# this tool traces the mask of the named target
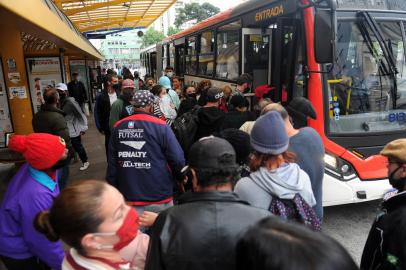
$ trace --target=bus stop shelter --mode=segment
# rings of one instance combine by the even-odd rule
[[[0,0],[0,64],[0,149],[5,148],[8,134],[27,134],[33,132],[31,121],[33,116],[40,109],[44,89],[54,86],[58,83],[62,82],[66,83],[70,81],[70,75],[74,72],[82,72],[87,79],[98,76],[89,71],[98,66],[103,57],[86,38],[84,33],[122,29],[144,28],[151,24],[176,2],[175,0],[141,0],[133,1],[111,0],[85,0],[81,1],[63,0]],[[90,84],[88,90],[88,94],[92,94],[89,90]]]

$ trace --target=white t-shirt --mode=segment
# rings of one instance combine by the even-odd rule
[[[111,94],[109,93],[108,92],[110,103],[111,106],[117,99],[117,95],[116,92],[115,92]]]

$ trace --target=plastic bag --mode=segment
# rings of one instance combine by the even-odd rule
[[[86,116],[89,117],[90,115],[89,107],[88,103],[85,103],[84,106],[83,110]]]

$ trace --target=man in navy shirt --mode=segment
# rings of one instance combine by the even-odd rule
[[[109,148],[109,156],[107,178],[108,182],[117,188],[123,195],[128,204],[135,206],[140,215],[145,210],[155,212],[159,212],[173,205],[173,186],[174,182],[173,175],[178,178],[181,174],[180,172],[185,164],[184,155],[183,151],[170,127],[163,121],[157,118],[152,114],[154,98],[153,94],[149,91],[145,90],[140,90],[135,93],[132,101],[135,113],[117,122],[112,131]]]

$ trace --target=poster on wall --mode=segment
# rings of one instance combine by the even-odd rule
[[[34,58],[26,58],[26,64],[28,75],[29,84],[30,90],[34,113],[38,111],[43,103],[43,97],[42,97],[44,90],[51,87],[55,87],[58,83],[62,82],[62,76],[61,71],[60,62],[58,57],[38,57]]]
[[[72,73],[78,73],[79,77],[79,79],[84,85],[86,89],[87,96],[89,96],[88,81],[88,77],[86,73],[86,61],[84,60],[71,60],[69,61],[70,67],[70,75],[72,79]]]
[[[2,148],[6,147],[6,134],[8,133],[12,133],[13,131],[10,112],[9,109],[9,105],[8,101],[7,92],[4,79],[4,74],[2,68],[2,63],[0,58],[0,148]]]

